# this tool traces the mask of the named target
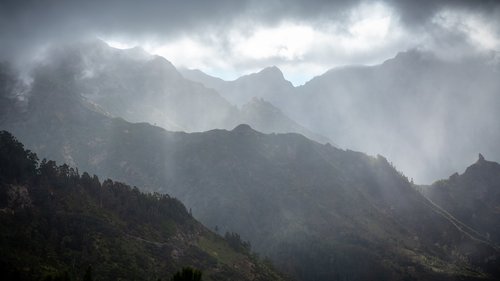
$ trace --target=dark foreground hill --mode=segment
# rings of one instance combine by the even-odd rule
[[[62,276],[74,280],[80,280],[90,265],[96,280],[169,280],[172,275],[186,265],[202,269],[204,280],[281,280],[280,276],[267,266],[250,255],[244,243],[238,248],[238,236],[233,235],[231,241],[226,241],[205,228],[192,217],[181,202],[167,195],[141,193],[136,187],[132,188],[124,184],[107,180],[101,183],[96,176],[91,177],[86,173],[82,174],[66,165],[58,166],[52,161],[42,161],[38,164],[36,155],[28,151],[7,132],[1,131],[0,138],[0,261],[2,280],[41,280],[50,276]]]

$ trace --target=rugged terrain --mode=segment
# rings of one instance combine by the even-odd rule
[[[0,245],[1,251],[0,266],[4,280],[48,280],[51,276],[57,278],[64,277],[79,280],[90,265],[96,280],[167,280],[182,267],[191,266],[202,270],[204,280],[283,280],[276,272],[233,241],[227,241],[204,227],[192,217],[181,202],[167,195],[142,193],[135,187],[109,180],[101,181],[85,172],[80,175],[78,171],[66,165],[58,166],[52,161],[43,160],[39,164],[35,154],[24,150],[23,145],[3,130],[0,134],[0,207]]]
[[[382,156],[375,157],[318,143],[297,134],[263,134],[246,125],[240,125],[230,131],[216,130],[200,133],[171,132],[145,123],[132,124],[122,119],[109,117],[80,94],[72,76],[58,77],[56,70],[38,72],[31,88],[29,104],[25,110],[9,117],[1,126],[10,130],[39,155],[67,163],[103,177],[109,177],[141,187],[145,190],[171,194],[182,201],[203,224],[221,232],[239,232],[244,240],[249,240],[257,252],[271,258],[280,269],[301,280],[338,279],[363,280],[400,280],[404,278],[421,280],[494,279],[498,277],[498,250],[492,245],[478,241],[462,230],[416,190],[415,186]]]

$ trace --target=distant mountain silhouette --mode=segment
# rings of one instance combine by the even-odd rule
[[[219,92],[222,96],[231,102],[238,105],[242,105],[250,101],[255,97],[264,99],[276,105],[282,105],[282,99],[288,99],[290,93],[294,88],[291,82],[287,81],[284,77],[280,69],[275,66],[265,68],[259,72],[243,76],[233,81],[225,81],[208,75],[198,70],[180,69],[182,75],[188,79],[199,82],[210,88],[212,88]]]
[[[254,97],[247,103],[242,106],[240,110],[241,121],[248,123],[260,131],[266,133],[288,133],[292,132],[301,134],[309,138],[322,143],[333,142],[325,137],[314,133],[290,119],[279,109],[263,99]]]
[[[289,115],[294,119],[315,131],[335,140],[337,144],[372,153],[381,153],[389,157],[404,171],[421,182],[431,182],[464,168],[479,149],[498,161],[500,160],[500,151],[495,144],[500,140],[500,128],[494,120],[498,119],[500,104],[500,80],[496,79],[500,68],[499,64],[485,58],[479,58],[456,62],[445,61],[423,51],[414,50],[397,54],[395,58],[388,60],[382,64],[369,67],[347,67],[335,69],[313,79],[297,90],[298,104],[302,110],[288,110],[284,112],[295,112],[303,116]]]
[[[229,129],[240,123],[248,123],[264,132],[293,132],[302,133],[319,141],[327,142],[326,138],[313,133],[298,124],[270,105],[264,107],[250,101],[243,112],[223,98],[214,90],[184,78],[171,63],[162,57],[151,55],[139,48],[121,50],[112,48],[99,39],[62,45],[49,49],[46,61],[35,70],[35,76],[39,72],[50,72],[53,80],[71,78],[72,87],[80,93],[88,102],[110,116],[120,117],[130,122],[145,122],[175,131],[203,131],[216,128]]]
[[[233,81],[224,81],[203,75],[198,71],[182,71],[182,75],[217,90],[223,97],[241,103],[248,101],[251,97],[263,98],[282,110],[289,117],[310,130],[333,140],[337,145],[374,154],[380,153],[390,158],[406,173],[421,183],[430,183],[465,167],[478,150],[482,150],[493,159],[500,161],[500,150],[496,144],[500,142],[500,128],[498,123],[500,108],[500,80],[498,76],[500,69],[498,61],[486,56],[467,59],[459,62],[446,61],[424,51],[411,50],[403,52],[379,65],[369,66],[347,66],[332,69],[301,86],[295,88],[279,74],[276,68],[268,68],[258,73],[247,75]]]
[[[112,116],[121,117],[132,122],[148,122],[171,130],[200,131],[220,127],[232,127],[237,123],[232,120],[237,119],[237,109],[215,92],[201,85],[184,79],[172,64],[163,57],[151,55],[139,48],[124,50],[115,49],[110,47],[102,41],[94,41],[73,43],[53,48],[50,53],[47,67],[58,64],[55,75],[62,76],[72,68],[75,86],[85,98],[100,106]]]

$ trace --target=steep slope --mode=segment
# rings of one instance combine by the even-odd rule
[[[243,124],[231,131],[217,130],[201,133],[174,133],[146,124],[135,124],[105,116],[80,96],[71,79],[49,80],[51,71],[42,71],[35,80],[28,112],[18,117],[17,121],[1,125],[12,131],[24,142],[42,156],[71,163],[84,170],[142,187],[146,190],[166,192],[182,200],[199,220],[207,226],[222,231],[235,231],[241,234],[244,240],[249,240],[257,251],[272,258],[279,266],[300,280],[323,280],[340,279],[363,280],[399,280],[406,278],[422,280],[493,279],[498,277],[498,252],[489,245],[476,241],[461,231],[416,191],[411,184],[382,157],[374,158],[357,152],[340,150],[334,147],[313,142],[298,134],[262,134]]]
[[[123,50],[111,48],[103,42],[97,40],[93,41],[73,43],[53,48],[49,53],[46,63],[58,65],[60,73],[71,72],[75,77],[75,83],[82,95],[89,100],[97,104],[112,115],[123,118],[132,122],[148,122],[171,130],[200,131],[215,128],[233,127],[237,116],[237,109],[220,96],[214,90],[208,89],[198,83],[194,83],[183,78],[172,64],[162,57],[151,55],[139,48]]]
[[[284,99],[289,99],[290,95],[294,88],[292,84],[284,78],[283,74],[279,68],[274,66],[265,68],[259,72],[243,76],[233,81],[225,81],[208,75],[198,70],[180,69],[182,75],[188,79],[202,83],[207,87],[212,88],[219,92],[222,96],[234,104],[242,105],[248,102],[255,97],[264,99],[276,105],[280,105]]]
[[[488,161],[480,154],[477,162],[467,168],[463,174],[453,174],[448,180],[441,180],[436,182],[430,186],[422,188],[423,194],[446,211],[451,215],[471,228],[480,238],[500,246],[500,230],[498,226],[500,222],[500,164]]]
[[[230,104],[213,89],[183,78],[174,66],[164,58],[151,55],[139,48],[122,50],[111,48],[100,40],[70,44],[54,48],[50,51],[46,63],[53,73],[53,80],[69,75],[74,75],[74,85],[85,98],[112,116],[119,117],[131,122],[147,122],[173,131],[202,131],[217,128],[232,128],[240,123],[248,123],[262,131],[271,132],[299,132],[323,142],[328,142],[326,138],[310,132],[293,121],[271,105],[249,101],[242,111]],[[265,77],[269,76],[269,82],[278,74],[272,75],[272,71],[264,71],[260,76]]]
[[[96,280],[166,280],[184,266],[193,266],[202,270],[205,280],[282,280],[278,274],[243,250],[235,250],[231,244],[208,230],[192,218],[182,203],[167,195],[140,193],[138,189],[108,179],[101,183],[96,176],[91,177],[86,173],[80,174],[66,165],[58,166],[52,161],[42,161],[38,167],[35,155],[26,150],[9,133],[2,131],[0,137],[0,223],[2,227],[0,238],[2,276],[8,280],[40,280],[47,276],[65,276],[79,280],[86,268],[91,265]]]
[[[229,82],[217,77],[211,76],[205,73],[198,69],[196,69],[178,68],[180,69],[178,69],[182,76],[192,81],[198,82],[202,84],[208,88],[215,89],[219,92],[219,91],[224,89],[223,86]],[[221,94],[226,95],[226,92]]]
[[[430,183],[464,168],[480,149],[496,161],[500,161],[500,151],[496,145],[500,140],[500,128],[498,123],[500,108],[500,81],[497,77],[500,70],[500,64],[489,56],[472,58],[457,62],[446,61],[423,51],[411,50],[399,54],[379,65],[369,66],[350,66],[335,68],[313,79],[302,86],[294,88],[271,68],[231,81],[225,81],[204,75],[197,71],[181,71],[184,76],[213,88],[229,100],[234,99],[241,104],[254,96],[265,99],[281,110],[291,119],[312,131],[333,140],[337,145],[374,154],[380,153],[392,159],[397,166],[421,183]]]
[[[500,139],[500,128],[497,121],[500,104],[499,92],[500,82],[497,78],[500,69],[498,63],[486,58],[477,58],[456,62],[445,61],[425,52],[413,50],[398,55],[382,64],[368,67],[348,67],[333,69],[298,88],[295,97],[299,107],[290,109],[286,105],[276,104],[296,120],[307,127],[336,141],[342,147],[348,147],[372,153],[381,153],[389,157],[404,171],[416,178],[418,182],[430,182],[449,175],[455,171],[463,169],[480,149],[498,161],[500,157],[500,151],[496,144]]]
[[[254,97],[247,103],[242,106],[240,110],[240,119],[242,123],[248,124],[252,127],[261,132],[268,133],[298,133],[303,135],[310,139],[323,143],[331,142],[328,138],[314,133],[290,119],[278,108],[274,106],[270,103],[262,99]]]
[[[316,141],[323,143],[332,142],[329,138],[316,133],[299,124],[287,116],[280,108],[273,104],[283,104],[282,99],[293,99],[290,95],[293,90],[293,85],[283,77],[282,71],[274,66],[263,69],[262,71],[241,77],[233,81],[226,81],[206,74],[199,70],[181,69],[178,71],[187,79],[201,83],[208,88],[214,89],[227,99],[233,103],[241,106],[239,113],[239,123],[243,123],[248,124],[259,131],[267,133],[298,133]]]
[[[460,277],[465,278],[486,277],[462,261],[469,260],[473,264],[494,270],[497,260],[488,265],[483,264],[485,256],[498,257],[498,253],[489,246],[478,243],[456,229],[454,225],[434,210],[384,158],[374,159],[359,153],[338,150],[332,147],[313,143],[298,135],[283,135],[269,136],[254,131],[247,126],[241,125],[230,132],[216,131],[200,134],[197,138],[188,136],[177,148],[171,161],[176,163],[172,172],[167,173],[172,183],[172,192],[192,206],[194,215],[206,224],[237,231],[250,240],[259,252],[269,256],[283,269],[302,280],[327,280],[336,278],[395,280],[411,276],[416,279],[437,280]]]

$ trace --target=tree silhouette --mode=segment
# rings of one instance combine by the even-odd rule
[[[184,267],[182,270],[174,274],[174,276],[169,280],[174,281],[201,281],[202,279],[202,273],[200,270],[194,269],[190,267]]]

